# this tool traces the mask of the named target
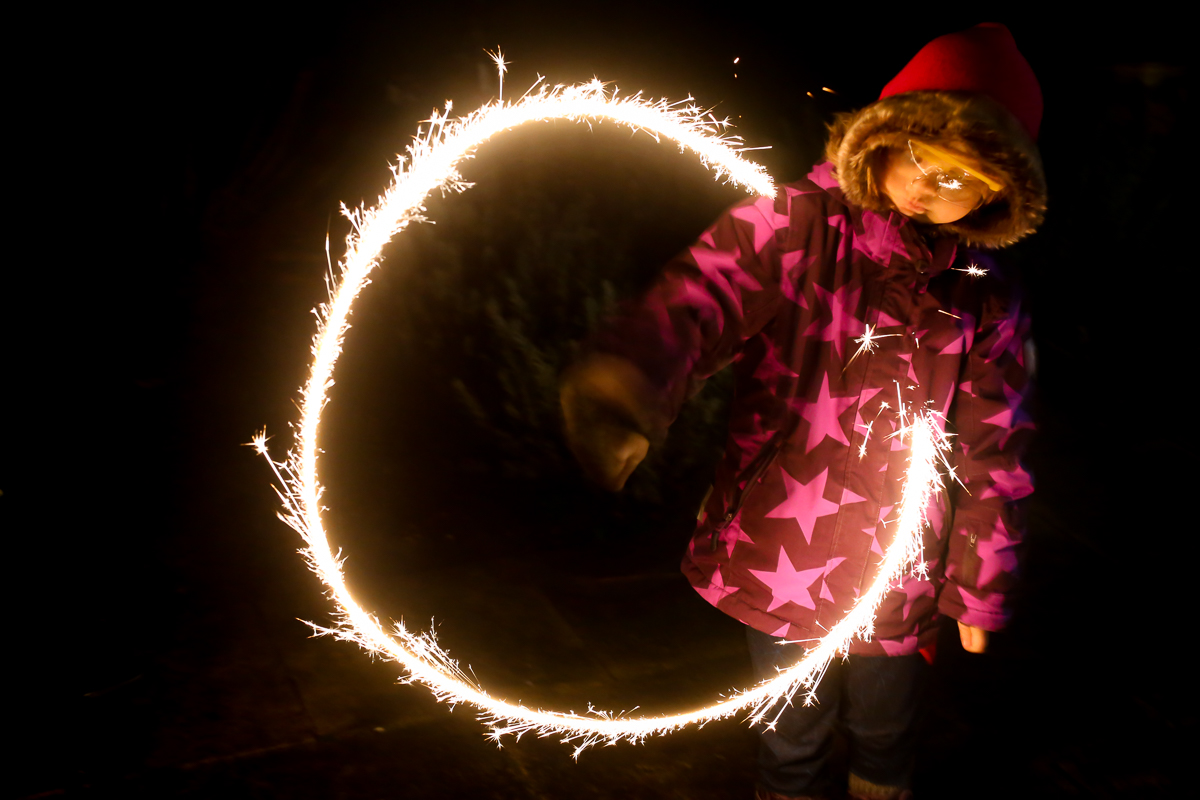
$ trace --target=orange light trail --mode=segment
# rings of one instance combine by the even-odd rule
[[[574,746],[574,757],[598,742],[641,741],[691,725],[748,712],[750,721],[762,721],[801,691],[807,702],[833,656],[845,652],[853,638],[872,636],[875,610],[898,578],[921,563],[921,533],[930,497],[941,488],[938,466],[949,446],[931,414],[902,415],[902,431],[911,438],[910,463],[899,510],[898,529],[873,585],[859,599],[849,614],[813,647],[802,661],[770,680],[699,709],[672,715],[633,717],[592,708],[582,714],[537,709],[504,701],[477,684],[437,643],[432,632],[413,632],[397,621],[388,628],[353,598],[346,584],[342,559],[331,550],[321,513],[322,488],[318,476],[320,424],[353,303],[380,262],[382,248],[411,223],[424,221],[424,204],[433,191],[460,192],[470,187],[458,170],[485,141],[529,122],[560,119],[588,122],[607,120],[673,143],[696,156],[717,177],[761,196],[774,196],[775,186],[763,167],[741,157],[741,140],[726,133],[727,125],[691,102],[646,101],[639,94],[624,98],[597,80],[574,86],[545,86],[541,78],[517,101],[496,100],[456,120],[435,112],[393,169],[393,182],[373,208],[341,209],[354,226],[330,289],[330,299],[317,310],[318,329],[313,341],[311,370],[300,396],[300,417],[293,448],[283,462],[274,461],[268,451],[265,429],[249,443],[266,458],[280,483],[276,488],[284,507],[278,516],[302,536],[305,561],[324,583],[335,608],[331,627],[312,626],[317,632],[355,643],[371,653],[400,664],[406,682],[424,684],[441,701],[474,705],[497,744],[505,734],[557,735]]]

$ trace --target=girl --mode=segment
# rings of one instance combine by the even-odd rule
[[[734,207],[669,266],[653,289],[604,327],[586,357],[563,377],[562,396],[567,440],[585,472],[602,485],[618,490],[704,379],[734,361],[736,384],[727,449],[682,564],[689,581],[708,602],[745,623],[755,671],[770,678],[842,618],[872,581],[895,532],[893,522],[907,465],[907,443],[896,437],[897,407],[935,409],[954,437],[957,484],[932,504],[924,542],[927,576],[908,575],[879,608],[872,639],[852,643],[848,659],[830,666],[812,707],[789,707],[772,729],[762,728],[757,796],[765,800],[825,796],[840,790],[827,767],[836,725],[851,738],[849,793],[856,798],[897,798],[909,795],[914,747],[912,732],[923,662],[919,653],[933,644],[939,614],[957,619],[964,648],[982,653],[989,633],[1004,626],[1021,533],[1013,505],[1033,488],[1019,461],[1031,428],[1021,408],[1027,385],[1028,318],[1010,279],[987,253],[1033,233],[1045,211],[1045,182],[1035,143],[1043,105],[1037,80],[1005,26],[986,24],[933,40],[885,87],[878,101],[833,123],[824,161],[804,180]]]

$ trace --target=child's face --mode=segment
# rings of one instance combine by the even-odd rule
[[[940,146],[935,153],[925,149],[917,142],[906,150],[894,149],[889,150],[882,176],[881,189],[897,210],[905,216],[924,223],[939,224],[956,222],[992,199],[997,191],[976,177],[979,173],[976,162],[971,156]],[[998,182],[989,178],[993,186]],[[965,165],[970,171],[963,171]]]

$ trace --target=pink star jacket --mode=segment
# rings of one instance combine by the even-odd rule
[[[896,213],[885,215],[847,204],[829,162],[774,197],[748,200],[728,212],[668,268],[656,288],[604,330],[597,349],[633,361],[660,392],[658,419],[670,420],[703,380],[734,360],[736,387],[726,452],[682,568],[698,592],[719,609],[764,632],[797,640],[816,638],[840,620],[873,579],[891,538],[908,458],[907,443],[889,436],[898,427],[897,405],[942,411],[956,442],[956,471],[966,488],[955,486],[932,507],[925,548],[930,580],[907,577],[879,609],[874,640],[856,645],[853,653],[915,653],[937,610],[971,625],[994,631],[1004,623],[1003,599],[1012,582],[1020,533],[1009,507],[1033,488],[1017,459],[1030,424],[1019,409],[1027,383],[1023,351],[1028,321],[995,262],[979,252],[962,252],[952,239],[937,239],[931,251],[911,221]],[[858,341],[870,325],[878,338],[873,352],[862,351]],[[972,263],[988,272],[980,278],[962,271]]]
[[[953,484],[932,503],[924,543],[929,579],[907,576],[879,607],[873,640],[852,644],[851,653],[905,655],[931,643],[938,612],[988,631],[1006,623],[1005,596],[1013,584],[1021,535],[1013,504],[1033,491],[1030,477],[1018,461],[1033,427],[1021,407],[1028,385],[1025,351],[1030,323],[1014,287],[991,257],[963,243],[1005,244],[1036,227],[1045,204],[1038,161],[1006,167],[1006,179],[1018,189],[1005,200],[1008,212],[973,229],[971,220],[923,236],[915,224],[896,212],[849,202],[844,186],[861,178],[861,162],[838,161],[838,144],[854,126],[843,121],[828,149],[834,161],[818,165],[805,180],[782,188],[774,198],[750,199],[732,208],[669,266],[655,287],[606,326],[595,341],[596,350],[629,360],[646,375],[656,395],[644,398],[648,418],[660,421],[650,438],[662,437],[682,404],[710,376],[733,361],[736,386],[726,450],[682,568],[699,594],[724,612],[762,631],[794,640],[816,640],[841,619],[875,578],[885,549],[891,543],[909,454],[907,442],[890,436],[898,427],[897,407],[936,409],[955,442],[953,461],[963,487]],[[860,150],[896,137],[875,123]],[[869,353],[856,340],[870,328],[878,339]]]

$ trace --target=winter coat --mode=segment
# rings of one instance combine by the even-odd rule
[[[846,190],[870,185],[863,176],[873,141],[885,147],[900,134],[875,121],[852,152],[858,160],[839,159],[837,146],[857,129],[844,119],[830,144],[830,160],[771,198],[749,199],[731,209],[666,269],[652,291],[622,312],[596,339],[595,349],[635,363],[654,389],[643,401],[654,424],[650,439],[661,438],[683,402],[710,376],[733,361],[735,387],[726,450],[682,567],[696,591],[722,611],[761,631],[795,640],[816,640],[837,623],[874,579],[894,531],[909,452],[908,441],[890,435],[899,427],[898,406],[935,409],[954,444],[952,459],[958,479],[931,502],[923,544],[928,577],[906,576],[878,608],[873,639],[851,644],[852,654],[911,654],[931,642],[938,613],[990,631],[1004,626],[1022,533],[1016,503],[1032,492],[1032,480],[1019,461],[1033,428],[1025,411],[1029,320],[1016,285],[995,258],[965,242],[997,246],[1015,240],[1038,224],[1045,201],[1039,163],[1009,161],[1005,179],[1016,188],[1003,215],[973,229],[971,219],[948,231],[918,225],[859,192],[851,203]],[[871,351],[861,345],[868,328],[876,337]]]

